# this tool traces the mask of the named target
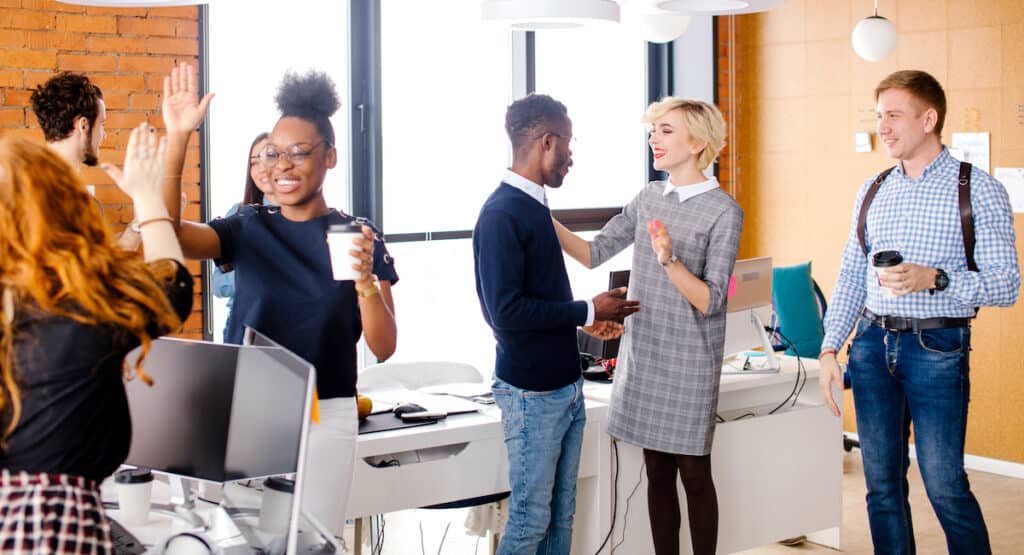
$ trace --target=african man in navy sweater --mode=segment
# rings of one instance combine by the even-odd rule
[[[564,105],[548,96],[532,94],[509,105],[505,126],[513,147],[513,166],[482,208],[473,235],[476,287],[483,313],[497,340],[493,394],[501,410],[509,459],[511,492],[508,521],[497,555],[548,553],[568,554],[570,550],[578,470],[585,418],[581,371],[576,336],[577,325],[603,339],[621,335],[623,318],[639,310],[638,302],[625,300],[625,288],[599,294],[591,300],[574,302],[560,246],[547,205],[545,187],[558,188],[571,167],[572,126]]]

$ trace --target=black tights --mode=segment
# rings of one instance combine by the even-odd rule
[[[675,454],[643,449],[648,481],[648,506],[655,551],[656,555],[679,555],[679,532],[681,521],[676,480],[677,471],[682,481],[686,496],[692,548],[694,555],[714,555],[716,549],[718,528],[718,511],[717,496],[712,478],[710,455],[696,456]]]

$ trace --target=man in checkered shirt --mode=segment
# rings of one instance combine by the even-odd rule
[[[1012,209],[1004,186],[977,167],[969,172],[977,271],[969,271],[958,198],[960,164],[940,142],[947,102],[942,87],[931,75],[920,71],[900,71],[887,76],[876,88],[878,133],[890,156],[899,162],[883,180],[867,210],[863,248],[858,235],[858,215],[874,176],[863,185],[855,203],[854,216],[838,279],[824,324],[826,333],[822,346],[820,384],[826,401],[835,416],[840,414],[831,393],[831,384],[842,380],[835,354],[855,327],[848,362],[866,482],[870,529],[876,552],[902,554],[916,552],[906,482],[910,426],[913,422],[916,455],[927,493],[944,531],[950,553],[991,553],[986,526],[979,506],[970,489],[963,460],[969,393],[970,320],[979,306],[1010,306],[1016,301],[1020,284]],[[876,276],[869,254],[889,250],[899,251],[904,261]]]

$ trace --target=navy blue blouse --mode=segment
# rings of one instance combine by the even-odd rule
[[[241,343],[245,326],[252,327],[316,366],[318,394],[321,399],[354,396],[356,391],[356,344],[362,332],[358,300],[353,281],[334,281],[325,234],[329,225],[352,223],[356,218],[333,211],[324,216],[301,222],[286,219],[277,207],[246,205],[231,217],[214,219],[210,224],[220,238],[221,258],[215,261],[217,265],[230,264],[234,266],[236,289],[232,315],[225,338],[226,343]],[[398,282],[394,263],[378,233],[374,248],[374,272],[381,281]]]

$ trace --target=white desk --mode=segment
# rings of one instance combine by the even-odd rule
[[[719,553],[731,553],[805,534],[813,541],[839,549],[842,503],[842,436],[841,419],[833,417],[823,405],[817,378],[818,361],[803,359],[809,377],[796,406],[782,409],[772,415],[766,414],[789,394],[796,378],[796,358],[780,356],[781,374],[722,377],[718,412],[728,421],[717,426],[712,453],[712,470],[718,497],[720,515],[718,549]],[[602,553],[611,553],[610,547],[624,540],[614,553],[627,554],[653,553],[646,498],[646,475],[640,471],[643,460],[641,448],[618,441],[619,473],[615,527],[612,538]],[[587,398],[608,403],[613,386],[590,383],[583,389]],[[681,482],[678,486],[683,515],[680,539],[681,553],[692,554]],[[757,416],[730,421],[751,409]],[[626,518],[626,501],[640,481],[629,503],[628,522]]]
[[[357,456],[347,514],[351,519],[508,491],[508,465],[499,409],[489,406],[482,413],[454,415],[433,425],[360,435],[357,444]],[[610,504],[611,488],[609,443],[604,432],[607,407],[602,403],[588,399],[586,409],[587,416],[577,488],[577,507],[573,535],[572,554],[594,554],[610,525]],[[383,455],[403,462],[398,466],[376,467],[367,461]]]

